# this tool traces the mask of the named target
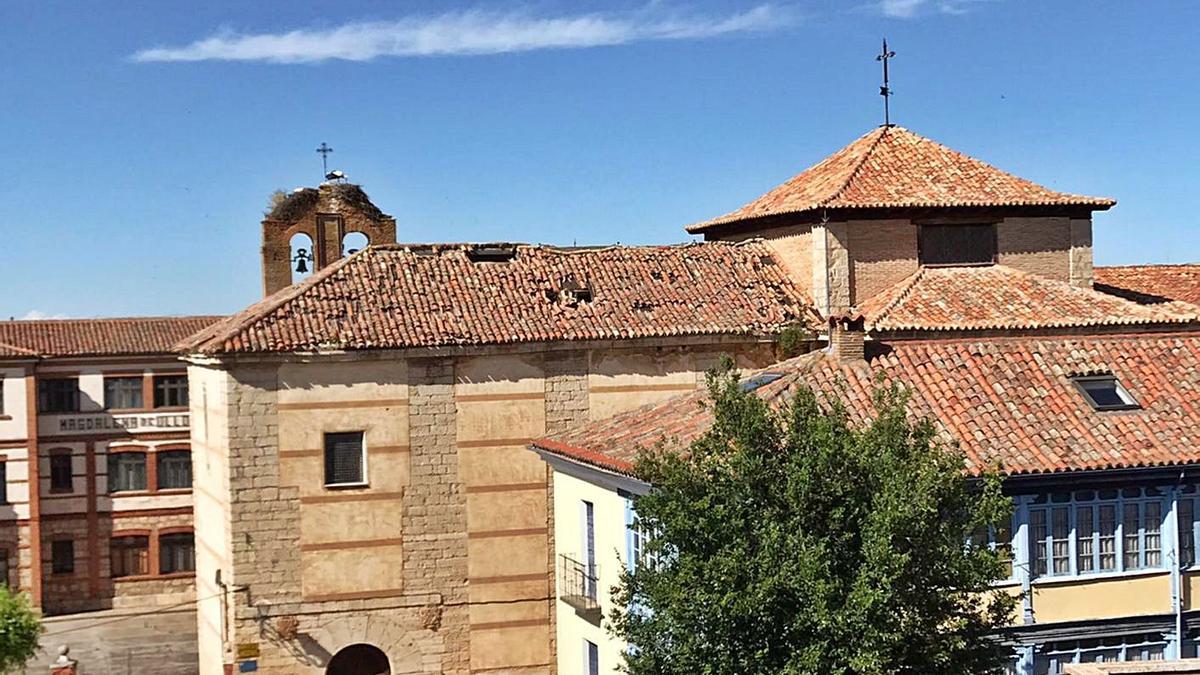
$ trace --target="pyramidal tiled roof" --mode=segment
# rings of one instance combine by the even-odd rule
[[[680,245],[567,249],[535,245],[502,245],[512,251],[508,260],[487,262],[471,258],[477,246],[457,244],[372,246],[329,266],[304,282],[285,289],[178,344],[179,351],[209,354],[347,350],[509,344],[547,341],[628,339],[692,335],[770,335],[793,323],[818,325],[811,301],[760,241],[737,243],[711,242]],[[590,298],[574,299],[563,289],[568,281],[589,288]]]
[[[827,158],[734,212],[686,227],[690,233],[700,233],[719,225],[763,217],[798,213],[825,208],[832,209],[962,207],[1070,206],[1105,210],[1115,204],[1115,200],[1058,192],[1005,172],[898,126],[884,126],[871,131]]]
[[[1200,318],[1200,308],[1182,303],[1167,305],[1141,305],[1126,299],[1000,265],[952,267],[926,267],[865,301],[859,308],[871,329],[878,331],[935,331],[1000,330],[1122,326],[1190,323]]]

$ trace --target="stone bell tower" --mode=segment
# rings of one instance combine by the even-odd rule
[[[362,233],[370,244],[396,243],[396,225],[393,217],[384,213],[372,203],[359,185],[327,181],[316,188],[299,188],[280,200],[262,221],[262,264],[264,291],[267,296],[292,284],[292,271],[301,261],[309,270],[316,271],[334,262],[350,252],[343,250],[343,241],[347,234]],[[309,247],[299,247],[293,253],[292,238],[299,233],[308,237]]]

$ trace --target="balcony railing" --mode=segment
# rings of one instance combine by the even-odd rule
[[[599,571],[597,565],[580,562],[566,555],[560,555],[558,575],[559,598],[580,611],[598,611],[600,607],[598,597]]]

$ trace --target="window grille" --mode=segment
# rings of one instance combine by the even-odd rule
[[[996,228],[994,224],[964,224],[960,225],[920,225],[919,254],[920,264],[932,266],[973,265],[993,264],[996,260],[997,250]]]
[[[363,484],[365,480],[364,460],[365,452],[363,432],[346,432],[342,433],[325,433],[325,485],[347,485]]]

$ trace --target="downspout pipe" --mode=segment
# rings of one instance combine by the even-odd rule
[[[1184,637],[1183,630],[1183,608],[1182,547],[1181,524],[1179,516],[1179,502],[1185,472],[1181,472],[1172,493],[1171,514],[1173,525],[1173,548],[1171,573],[1172,601],[1175,622],[1174,626],[1173,655],[1176,659],[1182,658],[1182,649]]]

